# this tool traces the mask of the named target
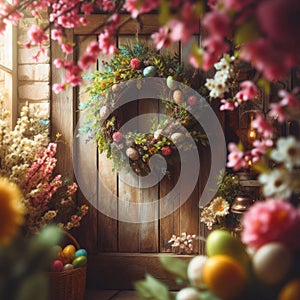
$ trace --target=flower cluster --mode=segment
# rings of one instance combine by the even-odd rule
[[[173,235],[172,236],[168,243],[171,244],[172,250],[174,253],[181,254],[193,254],[193,244],[194,240],[198,237],[195,234],[191,235],[184,232],[179,236]]]
[[[38,232],[45,225],[51,223],[61,223],[61,226],[68,230],[79,225],[82,218],[87,212],[87,206],[77,207],[72,197],[76,191],[77,187],[75,183],[69,185],[63,180],[61,175],[53,175],[57,160],[55,157],[57,144],[55,143],[49,143],[47,135],[47,127],[43,126],[39,119],[30,114],[28,106],[24,106],[21,111],[21,116],[18,120],[14,129],[10,130],[7,120],[8,114],[3,105],[4,97],[1,97],[0,146],[0,174],[19,186],[23,196],[22,202],[26,210],[24,229],[29,234]]]
[[[214,199],[205,207],[201,210],[200,222],[203,222],[207,226],[209,230],[220,228],[226,229],[230,231],[234,230],[238,224],[239,220],[235,214],[231,213],[230,209],[236,196],[238,195],[239,191],[239,182],[236,175],[229,173],[224,174],[224,171],[220,175],[220,179],[218,184],[219,188]]]
[[[192,138],[196,143],[201,142],[204,146],[206,142],[206,137],[200,125],[195,119],[196,108],[200,101],[195,95],[190,95],[181,88],[178,81],[188,84],[188,80],[183,73],[183,68],[177,56],[172,56],[168,53],[162,54],[137,41],[133,46],[121,46],[109,63],[104,63],[105,71],[97,71],[90,76],[94,83],[88,89],[91,98],[80,106],[86,116],[85,125],[80,129],[81,133],[86,133],[96,140],[100,153],[106,150],[108,158],[112,158],[114,163],[114,169],[119,170],[129,158],[132,170],[139,175],[147,175],[150,171],[149,162],[152,156],[158,154],[164,156],[169,163],[175,162],[173,158],[177,156],[179,150],[188,151],[193,147],[193,143],[185,143],[186,138]],[[166,101],[162,101],[165,107],[168,118],[163,118],[158,122],[153,120],[149,134],[130,131],[126,132],[123,125],[125,116],[118,107],[118,101],[122,101],[127,92],[139,91],[142,87],[142,78],[155,76],[165,78],[162,85],[156,88]],[[134,86],[131,79],[136,79]]]

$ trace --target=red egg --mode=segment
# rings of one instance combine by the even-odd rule
[[[64,266],[62,261],[58,260],[54,260],[51,265],[51,271],[56,272],[60,272],[62,271]]]

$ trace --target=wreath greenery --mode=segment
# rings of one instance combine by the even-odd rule
[[[167,161],[168,165],[178,161],[178,150],[189,151],[192,145],[183,143],[174,145],[174,141],[182,139],[187,133],[182,128],[184,127],[197,144],[206,145],[206,136],[203,130],[194,117],[193,107],[197,105],[197,98],[192,95],[186,95],[184,91],[177,88],[177,82],[190,86],[191,79],[187,77],[177,54],[174,55],[168,52],[161,53],[149,47],[138,40],[134,45],[119,46],[117,54],[108,62],[102,62],[104,71],[97,71],[87,77],[93,82],[87,89],[90,97],[87,102],[80,104],[80,109],[85,112],[86,120],[84,126],[80,128],[80,132],[88,133],[91,137],[95,139],[100,153],[106,152],[108,158],[113,159],[114,170],[120,170],[129,157],[130,164],[134,172],[143,176],[150,173],[149,162],[152,155],[159,154],[164,156]],[[150,132],[146,133],[135,131],[122,134],[119,130],[124,122],[121,109],[116,109],[115,106],[125,93],[132,88],[131,80],[152,76],[166,78],[164,86],[159,88],[162,95],[161,99],[167,99],[171,96],[172,101],[163,101],[167,118],[158,122],[153,121]],[[135,81],[136,89],[141,89],[142,81]]]

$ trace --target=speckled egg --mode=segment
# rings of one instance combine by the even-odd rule
[[[259,248],[254,255],[252,260],[254,275],[262,282],[268,284],[274,285],[280,283],[284,279],[285,279],[291,268],[292,264],[292,256],[290,250],[284,245],[280,243],[276,242],[272,242],[264,245]]]
[[[139,156],[139,154],[137,150],[133,148],[132,149],[131,147],[127,149],[126,152],[127,157],[128,157],[132,160],[138,160]]]
[[[150,66],[146,67],[143,71],[143,76],[146,77],[152,77],[156,75],[156,68],[153,66]]]
[[[201,287],[203,284],[203,268],[208,258],[206,257],[208,256],[199,255],[197,256],[195,256],[190,262],[188,266],[187,273],[189,279],[192,284],[197,287]]]

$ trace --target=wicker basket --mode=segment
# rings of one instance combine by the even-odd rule
[[[86,266],[82,267],[73,269],[60,272],[48,272],[49,284],[49,300],[84,300],[85,296],[86,274]],[[80,246],[76,239],[69,233],[65,231],[65,234],[72,242],[77,249],[80,249]]]

